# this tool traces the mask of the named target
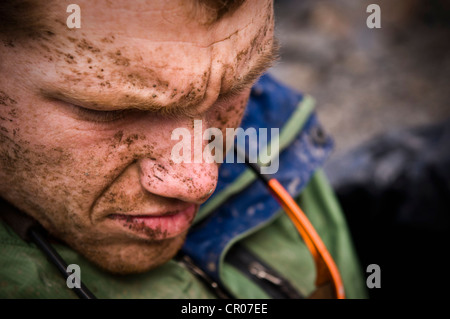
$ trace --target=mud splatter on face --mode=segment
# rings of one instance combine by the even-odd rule
[[[114,220],[118,220],[123,223],[124,227],[128,228],[130,230],[145,234],[147,238],[151,241],[153,241],[158,238],[163,237],[167,237],[167,231],[163,231],[159,228],[153,229],[146,226],[144,222],[137,222],[132,219],[132,218],[124,216],[116,215],[109,217]]]
[[[217,183],[217,164],[175,164],[170,157],[172,147],[171,132],[179,126],[190,130],[193,117],[204,120],[204,129],[217,126],[225,135],[227,127],[238,127],[244,111],[249,91],[223,101],[216,101],[223,88],[241,77],[266,42],[270,42],[271,27],[266,25],[265,3],[257,1],[256,8],[244,5],[238,19],[231,16],[224,22],[216,22],[217,33],[203,28],[194,22],[178,21],[176,15],[168,26],[153,4],[142,3],[143,8],[134,12],[128,1],[116,0],[101,11],[93,1],[80,0],[85,7],[83,30],[68,30],[65,24],[65,10],[55,19],[51,34],[42,33],[29,40],[1,39],[0,54],[0,94],[0,195],[37,219],[55,236],[101,267],[115,273],[143,272],[160,265],[170,259],[183,244],[185,234],[169,240],[144,239],[116,225],[108,216],[115,213],[167,212],[183,209],[187,203],[198,205],[210,196]],[[74,108],[94,109],[99,112],[113,112],[117,110],[135,110],[116,120],[105,122],[91,121],[75,116]],[[159,237],[158,228],[149,231],[133,223],[130,227],[151,237]]]
[[[16,104],[18,103],[4,92],[0,90],[0,105],[5,106],[11,106]]]

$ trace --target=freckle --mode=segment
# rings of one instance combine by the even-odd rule
[[[153,86],[155,89],[156,85],[156,84],[154,84]]]
[[[158,96],[154,94],[153,93],[152,97],[155,98]]]
[[[101,72],[105,71],[103,70],[105,69],[101,69]]]

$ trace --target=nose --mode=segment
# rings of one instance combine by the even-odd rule
[[[146,157],[139,162],[140,174],[140,182],[143,188],[150,193],[164,197],[175,198],[183,201],[197,204],[201,204],[209,198],[216,188],[218,176],[218,165],[214,163],[175,163],[161,159],[155,160]]]
[[[183,201],[197,204],[201,204],[209,198],[216,188],[218,177],[218,164],[210,161],[206,161],[202,155],[208,141],[203,139],[203,134],[208,125],[202,120],[203,126],[197,126],[198,120],[194,126],[191,120],[188,125],[183,125],[186,130],[190,132],[187,144],[191,145],[190,149],[182,150],[190,152],[192,161],[176,161],[172,159],[173,147],[179,142],[171,140],[171,132],[179,127],[167,123],[163,129],[166,133],[163,141],[160,141],[160,146],[158,156],[153,155],[142,158],[138,161],[138,165],[140,172],[140,182],[143,188],[150,193],[164,197],[175,198]],[[201,160],[199,160],[199,151]]]

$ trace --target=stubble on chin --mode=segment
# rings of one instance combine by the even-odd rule
[[[75,244],[73,248],[98,267],[107,272],[120,275],[134,274],[146,272],[156,268],[166,263],[175,256],[184,243],[187,234],[183,234],[178,237],[155,241],[136,240],[132,242],[128,241],[120,242],[116,242],[112,244],[101,244],[79,243]]]

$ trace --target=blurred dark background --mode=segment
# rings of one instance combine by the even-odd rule
[[[317,101],[317,112],[325,128],[335,138],[336,148],[325,169],[336,191],[347,218],[363,270],[371,263],[381,266],[381,288],[368,290],[371,298],[449,298],[450,277],[446,265],[450,228],[450,6],[449,0],[368,0],[364,1],[346,0],[275,0],[276,33],[281,45],[281,61],[270,71],[274,76],[290,86],[313,96]],[[369,29],[366,25],[368,4],[378,4],[381,8],[381,29]]]

